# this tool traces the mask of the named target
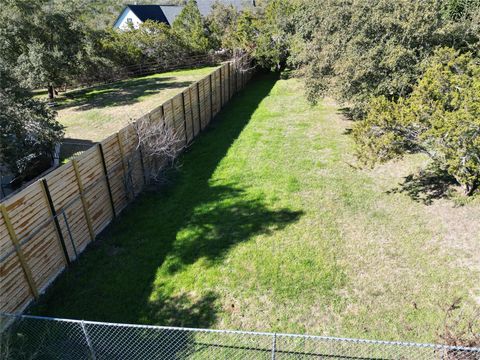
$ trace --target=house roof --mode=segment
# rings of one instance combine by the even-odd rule
[[[147,20],[152,20],[160,22],[169,23],[163,11],[159,5],[126,5],[143,23]]]
[[[176,17],[179,15],[183,8],[183,6],[167,5],[159,5],[162,10],[164,14],[167,19],[169,25],[172,25]]]
[[[172,25],[175,19],[180,13],[184,6],[174,5],[127,5],[126,8],[128,8],[138,17],[140,21],[145,22],[147,19]],[[222,3],[226,5],[234,5],[239,11],[247,6],[251,6],[254,2],[253,0],[197,0],[197,5],[202,16],[206,16],[209,15],[215,2]],[[116,21],[117,22],[125,10],[125,8]]]

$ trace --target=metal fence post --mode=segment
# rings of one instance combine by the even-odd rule
[[[273,334],[272,345],[272,354],[271,359],[274,360],[275,360],[276,356],[276,333]]]
[[[98,149],[104,173],[107,189],[110,201],[112,212],[114,218],[117,217],[114,200],[111,188],[110,179],[104,153],[103,147],[101,143],[98,144]]]
[[[91,342],[89,337],[83,320],[80,323],[83,332],[87,343],[88,348],[89,348],[92,359],[92,360],[96,360],[96,356]]]
[[[48,210],[53,220],[57,236],[65,263],[67,266],[71,264],[70,257],[64,240],[63,233],[58,220],[57,214],[51,195],[48,184],[45,178],[40,180],[40,185],[46,201]]]
[[[75,255],[75,259],[79,258],[78,257],[78,253],[76,247],[69,224],[65,211],[66,210],[62,210],[62,212],[61,212],[63,216],[67,231],[69,235],[70,241],[72,245]]]

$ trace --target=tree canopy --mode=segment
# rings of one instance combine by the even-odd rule
[[[78,4],[58,0],[54,2],[44,0],[33,2],[25,0],[8,0],[2,5],[3,9],[0,14],[0,41],[3,49],[1,57],[4,62],[9,64],[16,76],[23,86],[30,87],[48,86],[50,91],[50,98],[54,95],[53,89],[79,74],[83,63],[88,56],[88,32],[83,23],[79,20],[83,10]]]
[[[305,79],[308,97],[313,102],[320,96],[327,94],[333,95],[342,102],[347,103],[352,107],[354,116],[359,117],[365,114],[370,97],[382,95],[390,99],[401,97],[410,93],[422,69],[422,63],[428,59],[439,45],[464,50],[470,50],[479,43],[479,34],[472,25],[472,20],[456,21],[445,15],[445,0],[410,1],[406,0],[327,0],[320,2],[308,0],[301,3],[295,15],[296,33],[292,44],[291,63],[299,68]]]
[[[0,64],[0,117],[0,129],[0,164],[6,165],[13,174],[20,174],[25,172],[27,166],[31,165],[31,161],[34,157],[42,155],[50,155],[55,144],[60,141],[63,135],[63,128],[55,119],[55,113],[43,102],[32,99],[28,91],[18,86],[18,82],[12,75],[7,68]]]
[[[209,47],[209,41],[206,32],[203,19],[198,8],[196,0],[188,0],[188,1],[173,23],[172,28],[176,35],[192,50],[199,53],[206,52]]]

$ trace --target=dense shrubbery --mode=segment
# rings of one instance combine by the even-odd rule
[[[17,80],[13,78],[7,69],[0,65],[0,159],[0,164],[7,166],[10,171],[15,174],[23,173],[27,167],[32,165],[32,161],[39,156],[50,155],[53,147],[61,138],[63,134],[63,128],[55,119],[55,114],[45,103],[32,99],[27,91],[19,87]]]
[[[206,32],[204,21],[201,15],[195,0],[189,0],[181,12],[175,20],[172,26],[172,33],[180,39],[186,48],[195,53],[206,53],[209,49],[209,42]]]
[[[206,22],[212,47],[224,49],[231,52],[240,51],[247,51],[255,58],[259,66],[269,69],[278,70],[285,67],[289,53],[290,39],[294,31],[293,16],[295,5],[291,0],[270,0],[266,1],[259,1],[255,8],[247,8],[240,13],[232,6],[217,3]]]
[[[182,41],[171,28],[164,24],[150,21],[146,21],[137,29],[121,32],[113,30],[109,31],[107,36],[102,39],[103,56],[109,59],[119,66],[125,66],[136,65],[144,63],[165,61],[170,62],[175,59],[181,58],[189,53],[189,49],[184,45]]]
[[[350,105],[354,116],[358,118],[365,114],[370,97],[383,95],[389,99],[394,99],[408,95],[421,72],[423,62],[428,59],[438,46],[449,46],[457,49],[468,50],[478,44],[478,34],[473,27],[470,19],[455,21],[445,15],[445,1],[439,0],[412,1],[408,0],[350,0],[346,1],[330,0],[319,2],[313,0],[302,3],[295,15],[297,27],[292,46],[291,62],[300,68],[302,74],[305,78],[308,97],[313,101],[328,92],[339,100]]]
[[[463,186],[466,194],[471,194],[480,184],[480,61],[468,53],[460,55],[452,49],[439,49],[430,60],[428,67],[409,97],[396,100],[389,100],[383,96],[375,98],[371,101],[368,113],[364,121],[359,122],[354,129],[354,135],[358,145],[358,157],[367,163],[382,162],[398,157],[410,151],[420,151],[427,154]]]

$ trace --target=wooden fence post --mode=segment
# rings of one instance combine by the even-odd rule
[[[202,118],[201,111],[200,94],[199,82],[198,81],[196,85],[197,91],[197,97],[198,115],[199,131],[200,133],[202,129],[201,122]]]
[[[228,98],[230,101],[231,97],[231,72],[230,68],[231,66],[231,62],[228,62],[227,65],[228,72],[227,70],[228,76]]]
[[[117,140],[119,145],[119,149],[121,160],[124,177],[124,181],[123,181],[125,189],[125,194],[127,197],[127,203],[130,199],[130,197],[128,188],[126,183],[128,174],[127,171],[125,163],[125,155],[122,141],[121,140],[120,134],[121,133],[117,132]],[[162,113],[163,111],[163,106],[162,108]]]
[[[61,252],[62,252],[65,264],[68,266],[71,264],[68,252],[63,235],[57,216],[57,214],[53,202],[48,186],[46,179],[40,179],[40,185],[42,189],[50,215],[53,219],[56,230],[57,238],[59,242]]]
[[[209,78],[209,83],[210,101],[210,117],[209,124],[213,117],[213,93],[212,76],[210,73]]]
[[[9,233],[10,238],[15,249],[24,273],[28,284],[31,291],[35,299],[39,299],[39,293],[35,283],[30,269],[22,251],[17,237],[12,225],[5,206],[6,205],[0,204],[0,210],[3,216],[5,224]]]
[[[184,126],[185,138],[185,146],[188,146],[188,138],[187,123],[186,119],[185,102],[185,94],[183,91],[181,94],[182,104],[183,122]]]
[[[137,132],[138,142],[139,143],[138,148],[140,159],[144,184],[145,186],[147,183],[147,179],[145,167],[144,158],[142,148],[142,146],[140,142],[140,139]],[[149,113],[148,118],[150,124],[151,126],[152,122],[150,114]]]
[[[103,168],[105,178],[108,192],[111,206],[112,212],[114,218],[117,216],[115,208],[114,201],[111,188],[108,171],[106,164],[103,148],[102,144],[100,142],[98,145],[98,150],[101,160]]]
[[[78,164],[76,159],[72,159],[72,162],[77,182],[78,187],[79,189],[80,197],[84,211],[84,213],[86,220],[92,243],[95,239],[95,235],[90,215],[88,209],[88,205],[85,198],[83,185],[78,168]]]
[[[235,60],[234,67],[235,85],[234,83],[235,87],[235,88],[234,92],[237,93],[238,91],[238,61],[236,61]]]
[[[194,115],[192,103],[192,88],[191,85],[188,89],[189,97],[189,102],[191,119],[192,131],[192,140],[195,139],[195,134],[196,136],[195,130],[194,119]]]
[[[220,86],[220,109],[223,108],[224,95],[223,92],[224,87],[223,84],[222,67],[219,68]]]
[[[161,105],[161,116],[160,114],[163,123],[163,127],[165,127],[165,114],[164,107],[165,106]]]

